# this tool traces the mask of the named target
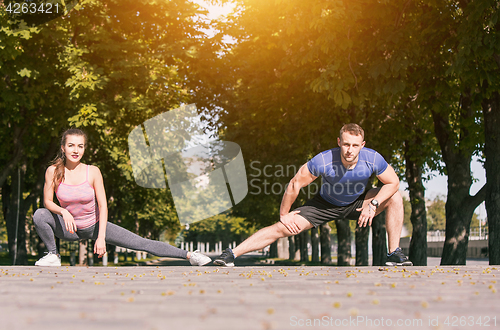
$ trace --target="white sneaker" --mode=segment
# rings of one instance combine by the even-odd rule
[[[201,251],[197,250],[193,252],[191,252],[191,253],[189,261],[190,261],[191,265],[196,266],[203,266],[211,262],[213,260],[207,256],[199,252]]]
[[[38,260],[35,264],[37,266],[61,266],[61,260],[59,255],[58,254],[54,254],[50,252],[48,252],[45,256]]]

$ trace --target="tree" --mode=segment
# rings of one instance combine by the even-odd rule
[[[0,32],[0,43],[4,50],[0,54],[0,108],[3,115],[0,125],[0,138],[5,142],[0,149],[0,160],[4,165],[0,170],[0,186],[2,190],[3,211],[8,233],[9,249],[13,263],[18,264],[26,264],[25,228],[26,214],[35,202],[41,199],[45,168],[57,150],[57,142],[60,129],[65,123],[65,115],[72,115],[66,95],[67,89],[63,86],[68,74],[57,66],[59,53],[62,49],[57,39],[65,34],[48,29],[32,28],[17,32],[12,31],[7,27],[5,7],[0,5],[0,24],[3,28]],[[67,112],[60,110],[66,108]]]
[[[368,240],[370,231],[370,227],[362,227],[356,226],[355,232],[356,256],[356,261],[355,262],[356,266],[369,266],[368,257]]]
[[[485,201],[488,218],[489,244],[489,265],[500,265],[500,245],[499,241],[500,231],[500,219],[499,215],[500,209],[500,190],[499,192],[500,181],[499,170],[498,165],[500,161],[498,147],[500,139],[500,133],[498,130],[500,123],[500,93],[495,91],[491,97],[483,101],[483,114],[485,123],[485,132],[488,137],[485,144],[485,151],[486,161],[485,166],[487,179],[488,181]]]
[[[372,240],[373,262],[373,266],[381,266],[385,265],[387,253],[386,229],[385,218],[385,211],[378,215],[373,218],[372,223]]]
[[[449,197],[447,201],[447,240],[443,254],[443,264],[465,262],[468,227],[474,210],[484,197],[484,189],[474,196],[469,196],[471,156],[481,148],[483,138],[479,104],[474,98],[478,78],[473,82],[462,73],[468,70],[478,74],[481,82],[486,79],[481,70],[470,70],[467,65],[478,66],[468,55],[479,43],[470,41],[466,47],[463,40],[471,41],[470,26],[477,32],[488,33],[489,45],[494,45],[495,3],[487,1],[470,6],[468,1],[383,2],[367,1],[348,5],[318,0],[313,2],[290,1],[278,4],[240,1],[239,24],[227,30],[239,40],[232,55],[240,57],[240,66],[236,65],[237,78],[231,86],[234,98],[242,106],[228,107],[229,116],[220,116],[224,122],[257,132],[257,144],[264,139],[272,145],[293,121],[288,121],[291,115],[304,113],[292,106],[301,98],[301,91],[312,91],[308,103],[331,100],[334,108],[326,110],[332,120],[345,120],[359,122],[373,135],[373,146],[389,159],[404,157],[413,213],[413,240],[410,254],[415,258],[417,264],[425,264],[425,216],[423,182],[426,178],[421,168],[439,168],[438,144],[449,176]],[[314,130],[321,127],[316,121],[324,114],[315,110],[323,108],[317,106],[301,117],[300,125]],[[295,132],[294,137],[306,145],[310,139],[301,132]],[[244,109],[262,110],[246,121]],[[479,20],[486,15],[489,19],[487,28]],[[258,131],[259,126],[271,128],[263,133]],[[485,54],[496,54],[493,46]],[[450,244],[456,240],[461,242],[455,247]],[[469,21],[465,12],[474,14]],[[288,134],[282,134],[281,138],[288,138]],[[399,141],[405,141],[403,149]],[[488,55],[490,65],[494,63]]]
[[[498,1],[482,1],[478,2],[466,1],[460,1],[461,17],[462,25],[456,30],[457,36],[457,50],[454,57],[452,72],[460,76],[469,93],[473,105],[479,107],[483,115],[475,120],[482,120],[485,134],[484,147],[485,166],[487,182],[484,194],[489,226],[489,252],[490,264],[495,265],[500,264],[500,218],[499,214],[500,206],[500,192],[499,188],[500,178],[498,161],[499,143],[500,98],[499,94],[500,86],[499,74],[500,70],[500,52],[498,44],[498,39],[500,30],[499,13],[500,9]]]
[[[321,263],[324,264],[330,264],[331,262],[331,239],[330,235],[331,229],[330,224],[326,223],[322,225],[321,224],[320,229],[321,259]]]
[[[88,130],[93,147],[90,161],[100,166],[105,176],[105,181],[109,182],[108,197],[114,201],[110,206],[110,219],[151,238],[158,238],[160,233],[168,227],[170,237],[175,237],[180,227],[169,189],[151,190],[139,187],[134,181],[130,162],[127,137],[131,130],[148,119],[192,101],[192,90],[197,86],[192,80],[190,69],[196,63],[200,50],[204,45],[202,29],[208,26],[194,17],[200,12],[197,5],[188,1],[153,1],[146,0],[138,2],[109,1],[105,4],[97,1],[88,1],[84,11],[72,15],[72,30],[76,36],[82,26],[90,25],[94,27],[91,32],[75,37],[67,47],[67,51],[70,55],[65,58],[64,64],[74,75],[67,81],[71,89],[70,96],[80,110],[69,121]]]
[[[29,207],[37,204],[32,201],[41,200],[44,172],[57,150],[61,131],[68,126],[82,127],[88,132],[89,144],[85,161],[99,166],[103,173],[109,199],[109,218],[135,231],[138,222],[140,231],[150,237],[156,237],[168,225],[174,230],[179,227],[171,199],[166,191],[147,191],[134,184],[127,149],[127,136],[130,130],[152,116],[190,101],[189,69],[197,53],[197,47],[203,43],[201,29],[207,25],[194,17],[200,12],[197,5],[187,1],[155,1],[127,2],[109,1],[105,3],[89,0],[80,3],[80,7],[65,18],[59,18],[40,26],[13,33],[6,25],[5,7],[0,4],[0,45],[2,49],[0,56],[0,106],[3,116],[0,135],[5,142],[0,149],[0,159],[5,166],[0,169],[0,185],[2,189],[3,209],[8,229],[11,253],[14,240],[21,241],[24,228],[21,222],[19,238],[13,236],[14,224],[23,219]],[[20,204],[18,217],[17,195],[27,196]]]
[[[311,240],[312,250],[311,261],[314,262],[319,262],[320,260],[320,253],[319,244],[320,240],[319,239],[318,228],[313,227],[312,229],[311,227]]]
[[[225,136],[241,144],[245,155],[267,159],[267,164],[275,164],[274,159],[291,162],[295,165],[298,159],[302,159],[302,163],[314,154],[327,148],[336,147],[331,132],[337,130],[346,122],[361,122],[369,117],[374,126],[378,118],[383,118],[387,111],[373,111],[366,98],[373,92],[370,69],[359,65],[351,66],[355,63],[369,63],[363,43],[372,40],[363,36],[363,28],[351,28],[353,16],[357,18],[373,9],[316,1],[312,7],[309,3],[295,1],[277,4],[261,1],[249,3],[241,0],[238,21],[224,31],[238,40],[225,58],[224,67],[229,73],[234,75],[232,83],[227,83],[229,92],[221,106],[225,111],[220,114],[220,119],[227,128]],[[391,94],[399,89],[394,78],[387,90]],[[250,133],[255,139],[248,140]],[[322,132],[321,136],[314,132]]]

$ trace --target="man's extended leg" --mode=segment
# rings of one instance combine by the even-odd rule
[[[230,249],[226,249],[221,256],[214,260],[214,264],[228,266],[232,266],[232,260],[237,257],[249,252],[261,249],[269,245],[278,239],[284,237],[292,236],[293,235],[280,221],[256,232],[231,251]],[[297,214],[295,216],[295,222],[299,227],[301,232],[310,229],[314,226],[303,217]]]
[[[293,235],[280,221],[270,226],[264,228],[260,230],[248,238],[235,248],[233,249],[233,253],[235,257],[237,257],[249,252],[261,249],[271,244],[278,239],[284,237],[288,237]],[[310,229],[314,226],[312,224],[300,215],[295,215],[295,221],[298,225],[301,232]]]

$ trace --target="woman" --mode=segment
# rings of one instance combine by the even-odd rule
[[[106,242],[115,245],[135,250],[141,250],[160,257],[174,257],[188,259],[193,266],[202,266],[212,261],[210,258],[196,251],[191,253],[162,242],[143,238],[121,227],[107,222],[107,204],[102,175],[98,167],[80,163],[86,147],[87,138],[84,132],[78,129],[69,129],[63,133],[61,141],[61,153],[46,171],[44,190],[44,204],[46,208],[41,208],[36,211],[33,217],[36,230],[48,249],[48,253],[36,262],[36,266],[61,266],[60,257],[57,252],[54,236],[64,240],[73,241],[84,239],[95,239],[94,253],[101,257],[106,253]],[[55,191],[60,207],[52,200]]]

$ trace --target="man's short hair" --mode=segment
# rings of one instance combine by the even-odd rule
[[[354,135],[361,135],[364,142],[364,130],[358,124],[352,123],[348,123],[350,124],[346,124],[341,128],[339,137],[342,138],[342,134],[345,132],[347,132]]]

